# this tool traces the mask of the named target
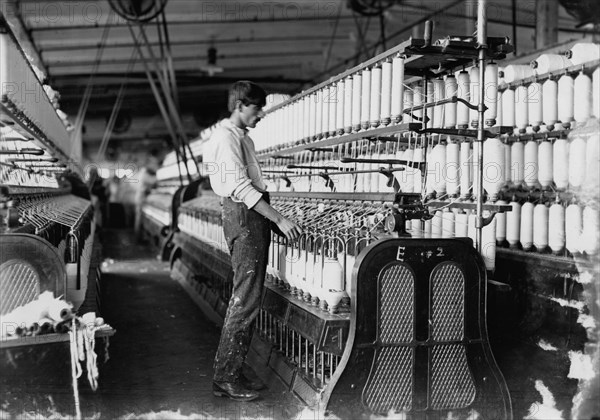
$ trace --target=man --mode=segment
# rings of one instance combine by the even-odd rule
[[[241,371],[251,341],[252,324],[258,313],[267,262],[271,222],[292,242],[302,233],[300,227],[292,221],[286,219],[269,204],[268,197],[253,142],[247,135],[247,128],[254,128],[265,114],[262,109],[266,102],[266,93],[260,86],[248,81],[238,81],[232,85],[229,91],[228,107],[231,114],[213,133],[205,148],[205,163],[213,166],[210,177],[211,185],[216,194],[222,197],[222,218],[224,231],[230,252],[234,275],[232,295],[230,299],[214,364],[213,391],[216,396],[222,396],[241,401],[249,401],[259,397],[258,390],[265,387],[257,378],[249,379]]]

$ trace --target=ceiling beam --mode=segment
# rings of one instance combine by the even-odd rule
[[[191,25],[224,24],[228,25],[237,24],[255,24],[266,23],[271,24],[291,22],[318,22],[335,21],[337,17],[327,16],[311,16],[313,17],[276,18],[278,19],[261,18],[233,19],[229,20],[225,19],[217,20],[173,20],[168,22],[169,27],[185,25]],[[32,27],[30,29],[33,33],[51,31],[85,30],[89,29],[97,30],[98,26],[113,28],[127,28],[127,23],[123,21],[112,23],[107,23],[100,25],[97,21],[93,24],[79,25],[55,25]],[[340,20],[351,20],[353,16],[341,16]]]
[[[186,46],[208,45],[241,44],[248,44],[264,42],[267,43],[292,42],[303,42],[322,41],[325,39],[321,36],[304,36],[282,37],[275,36],[267,38],[239,38],[239,37],[227,39],[202,39],[180,40],[170,40],[170,46]],[[98,48],[98,42],[94,41],[89,43],[83,43],[76,45],[56,45],[38,48],[40,52],[69,51],[73,51],[93,49],[94,50]],[[104,46],[105,49],[124,48],[131,48],[136,46],[132,41],[116,42],[111,42]],[[340,35],[334,38],[339,41],[348,39],[347,35]],[[157,41],[151,41],[149,44],[153,47],[159,47],[161,44]]]
[[[307,56],[321,56],[324,52],[321,50],[312,50],[310,51],[288,51],[282,52],[278,51],[255,54],[237,54],[219,55],[217,59],[222,60],[235,59],[252,58],[256,58],[257,60],[261,58],[284,57],[292,56],[296,57]],[[60,67],[93,66],[95,64],[96,60],[77,60],[59,61],[53,62],[49,60],[45,60],[49,69]],[[209,58],[205,55],[191,55],[187,56],[179,56],[173,57],[173,61],[177,62],[182,61],[192,61],[205,62]],[[122,59],[103,59],[100,64],[103,65],[127,65],[131,62],[129,58],[124,58]]]

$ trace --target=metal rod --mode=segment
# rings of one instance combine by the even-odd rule
[[[171,137],[173,146],[178,160],[182,159],[181,152],[172,122],[166,109],[159,91],[155,83],[155,82],[136,36],[130,23],[127,24],[130,31],[133,40],[134,40],[136,48],[143,64],[145,73],[158,106],[168,131]],[[179,177],[182,184],[181,173],[180,172]],[[178,165],[178,169],[180,170],[180,165]]]
[[[325,367],[324,352],[320,352],[321,366],[321,381],[324,386],[325,383]]]
[[[179,113],[173,101],[173,98],[171,92],[171,87],[168,82],[164,80],[160,72],[160,67],[147,38],[143,25],[139,24],[140,33],[149,52],[150,62],[154,65],[156,76],[163,91],[168,112],[171,117],[175,127],[181,137],[181,151],[185,167],[188,173],[188,178],[191,183],[192,178],[189,174],[187,152],[186,154],[187,138]],[[198,174],[200,171],[197,163],[193,156],[189,156],[196,166]]]
[[[40,149],[30,148],[22,148],[24,149],[16,150],[0,150],[0,155],[34,155],[39,156],[45,154],[44,150]]]
[[[298,335],[298,366],[301,367],[302,361],[302,337],[299,333]]]
[[[305,341],[305,372],[308,377],[309,371],[309,361],[308,357],[309,353],[309,342],[307,338]]]
[[[487,46],[487,29],[486,0],[478,0],[477,31],[477,39],[479,46],[479,77],[480,81],[478,121],[478,136],[476,141],[480,144],[478,152],[479,157],[477,174],[478,186],[477,208],[476,229],[476,245],[478,253],[482,253],[483,207],[483,194],[484,190],[483,185],[483,142],[485,138],[484,127],[484,111],[483,107],[485,95],[485,61]]]

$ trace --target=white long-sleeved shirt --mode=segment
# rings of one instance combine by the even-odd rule
[[[266,191],[266,186],[263,180],[253,141],[247,134],[247,130],[235,126],[229,119],[225,119],[218,128],[214,130],[210,138],[205,145],[204,150],[203,166],[209,176],[212,189],[218,195],[224,197],[231,197],[233,201],[245,203],[249,209],[254,207],[262,197],[262,193]]]

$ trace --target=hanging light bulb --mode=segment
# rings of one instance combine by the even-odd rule
[[[213,77],[215,74],[223,72],[223,68],[218,66],[217,65],[217,50],[215,46],[211,44],[207,51],[207,65],[201,67],[201,70],[207,73],[209,77]]]

